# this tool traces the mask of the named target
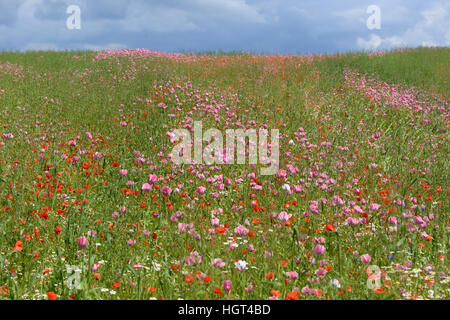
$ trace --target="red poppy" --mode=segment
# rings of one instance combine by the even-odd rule
[[[58,297],[58,295],[53,292],[47,292],[48,299],[51,300],[56,300]]]
[[[17,241],[15,245],[12,249],[14,251],[21,251],[24,249],[20,246],[22,246],[23,242],[19,240],[20,241]]]
[[[280,291],[274,290],[272,289],[270,292],[271,295],[275,297],[279,296],[281,293]]]
[[[300,295],[299,292],[295,291],[291,292],[289,292],[286,297],[286,300],[298,300],[300,299]]]
[[[227,230],[223,227],[218,227],[217,226],[216,231],[218,234],[222,234]]]
[[[115,288],[119,289],[121,285],[121,282],[116,282],[118,283],[114,283],[113,282],[112,287]]]

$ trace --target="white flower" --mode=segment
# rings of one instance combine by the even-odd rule
[[[291,189],[289,185],[290,184],[283,184],[282,189],[285,191],[290,191]]]
[[[235,262],[235,264],[236,268],[240,271],[246,270],[248,268],[246,267],[248,263],[247,262],[242,260],[239,260]]]
[[[157,263],[159,262],[153,261],[152,260],[152,265],[154,270],[156,271],[160,271],[161,267],[161,264]]]
[[[338,288],[339,288],[341,287],[340,282],[338,279],[332,279],[330,282],[330,284]]]

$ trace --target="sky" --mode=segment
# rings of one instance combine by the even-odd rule
[[[0,50],[94,50],[136,48],[146,48],[151,50],[169,52],[242,51],[257,53],[306,54],[385,50],[401,47],[434,46],[450,46],[450,1],[446,0],[297,0],[0,0]],[[67,12],[68,6],[78,6],[79,16],[76,11]],[[379,11],[367,10],[375,6]]]

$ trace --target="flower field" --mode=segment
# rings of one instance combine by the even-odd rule
[[[386,53],[297,56],[236,53],[224,54],[178,54],[139,50],[88,52],[0,52],[0,300],[5,299],[241,299],[316,300],[339,299],[448,299],[450,294],[448,253],[450,228],[448,151],[450,48],[403,49]],[[261,175],[262,163],[254,164],[175,164],[171,152],[179,141],[173,138],[174,130],[183,128],[193,132],[194,121],[202,121],[203,128],[228,129],[279,129],[279,161],[274,175]]]

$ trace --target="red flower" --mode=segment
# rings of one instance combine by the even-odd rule
[[[286,297],[286,300],[299,300],[300,298],[300,296],[299,292],[293,291],[294,292],[289,292]]]
[[[214,290],[214,294],[217,294],[218,296],[222,296],[223,294],[221,289],[216,287]]]
[[[111,287],[115,288],[120,289],[121,283],[122,282],[118,282],[111,285],[113,286]]]
[[[14,251],[21,251],[24,249],[20,246],[22,246],[23,242],[19,240],[20,241],[17,241],[14,247],[14,248],[11,249]]]
[[[58,297],[58,295],[53,292],[47,292],[48,299],[51,300],[56,300]]]
[[[271,279],[274,277],[274,273],[266,273],[265,276],[265,278],[270,280]]]
[[[217,226],[216,231],[218,234],[222,234],[227,230],[223,227],[218,227]]]
[[[279,296],[281,293],[280,291],[274,290],[272,289],[270,292],[271,295],[275,297]]]
[[[195,280],[195,276],[191,273],[187,273],[189,274],[186,274],[184,282],[186,283],[190,283],[194,281]]]

